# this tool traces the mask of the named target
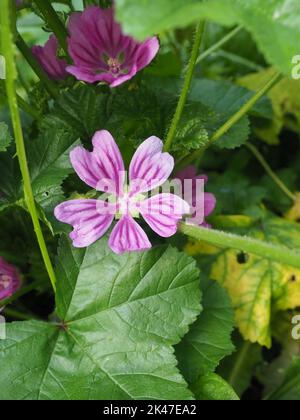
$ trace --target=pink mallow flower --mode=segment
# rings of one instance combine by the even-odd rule
[[[208,181],[208,177],[205,175],[201,175],[197,176],[196,166],[189,166],[176,174],[175,179],[180,180],[183,190],[184,197],[193,211],[193,215],[194,217],[198,211],[201,220],[200,224],[196,222],[197,218],[196,216],[194,223],[204,227],[210,228],[211,227],[203,218],[207,217],[212,214],[215,209],[216,205],[216,199],[214,195],[210,193],[204,193],[204,197],[201,197],[200,201],[199,199],[197,190],[197,180],[202,180],[205,185]],[[192,181],[187,183],[188,187],[188,190],[186,190],[185,180]],[[202,201],[202,198],[205,200]]]
[[[70,236],[73,242],[74,247],[82,248],[90,245],[102,237],[108,230],[115,218],[119,220],[112,230],[109,241],[109,246],[115,253],[120,254],[131,251],[139,251],[151,248],[151,244],[145,232],[134,219],[141,215],[151,228],[162,237],[170,237],[176,233],[179,220],[190,211],[189,205],[181,198],[173,194],[167,193],[154,195],[148,199],[145,194],[163,185],[168,179],[174,168],[174,160],[170,154],[162,152],[163,144],[161,140],[156,137],[151,137],[142,143],[134,155],[129,168],[129,186],[126,186],[126,172],[121,154],[115,141],[108,131],[98,131],[92,140],[94,148],[90,153],[82,147],[75,148],[70,155],[72,164],[79,177],[88,185],[95,189],[106,193],[107,199],[83,199],[67,201],[56,207],[55,216],[60,221],[72,225],[74,229]]]
[[[138,71],[149,65],[157,54],[159,49],[159,43],[157,38],[153,37],[142,43],[137,42],[131,37],[124,35],[120,25],[116,22],[113,8],[103,9],[96,6],[89,6],[82,12],[73,13],[70,17],[68,28],[70,36],[68,40],[69,53],[75,64],[67,67],[67,71],[73,75],[79,80],[89,83],[102,82],[108,83],[111,87],[115,87],[133,78]]]
[[[68,64],[66,60],[58,57],[59,48],[59,44],[57,39],[55,35],[51,35],[49,39],[46,43],[44,47],[38,46],[33,46],[32,51],[33,54],[49,77],[54,80],[64,80],[68,75],[66,69]]]
[[[10,297],[20,288],[21,282],[19,273],[15,267],[9,264],[0,256],[0,301]]]

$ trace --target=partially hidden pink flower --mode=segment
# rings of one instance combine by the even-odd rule
[[[67,67],[67,71],[73,75],[79,80],[89,83],[102,82],[106,82],[112,87],[118,86],[134,77],[136,73],[148,65],[154,58],[157,54],[159,49],[159,43],[157,38],[153,37],[142,43],[135,41],[132,37],[124,35],[120,25],[116,22],[113,8],[103,9],[96,6],[90,6],[82,12],[76,12],[71,15],[69,22],[69,32],[70,36],[68,40],[69,52],[74,64]]]
[[[8,263],[0,256],[0,301],[7,298],[11,296],[20,288],[21,284],[20,276],[18,270],[12,265]]]
[[[44,70],[49,76],[52,80],[64,80],[68,75],[66,69],[68,64],[66,60],[58,57],[59,48],[59,44],[57,39],[55,35],[51,35],[49,39],[46,43],[44,47],[38,46],[33,46],[32,52]]]
[[[150,137],[138,148],[132,159],[129,170],[129,186],[125,183],[126,175],[123,160],[117,144],[109,132],[105,131],[98,131],[92,140],[94,148],[90,153],[82,147],[75,148],[70,155],[72,164],[79,177],[89,186],[99,191],[105,192],[109,199],[85,199],[66,201],[55,208],[55,216],[60,221],[72,225],[74,229],[70,235],[75,247],[87,247],[102,237],[108,230],[115,218],[119,220],[112,230],[109,241],[109,246],[115,253],[120,254],[131,251],[139,251],[151,248],[151,244],[145,232],[134,219],[141,215],[151,228],[155,232],[162,237],[170,237],[176,233],[179,221],[184,215],[189,213],[189,205],[182,199],[176,195],[167,193],[154,195],[149,198],[144,194],[162,185],[167,181],[174,168],[174,160],[171,155],[162,152],[163,144],[157,137]]]
[[[185,199],[188,203],[191,209],[195,210],[194,216],[197,211],[203,215],[201,216],[207,217],[212,214],[215,209],[216,205],[216,199],[214,195],[210,193],[204,193],[204,196],[199,200],[197,189],[197,180],[202,180],[205,185],[208,181],[208,177],[205,175],[201,175],[197,176],[196,166],[189,166],[176,174],[175,178],[181,181],[183,191],[183,195]],[[209,228],[211,227],[205,220],[198,225]],[[188,191],[185,190],[186,185],[185,180],[192,181],[191,183],[187,183],[188,187]],[[203,206],[204,203],[204,208],[199,209],[199,206]],[[201,200],[204,199],[204,201]]]

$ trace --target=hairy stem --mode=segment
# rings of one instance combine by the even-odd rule
[[[240,236],[221,231],[199,227],[194,225],[190,225],[185,223],[180,223],[180,231],[186,235],[197,240],[202,240],[221,248],[229,248],[238,250],[247,253],[252,254],[287,265],[300,268],[300,253],[286,247],[276,245],[259,240],[254,239],[246,236]]]
[[[281,79],[281,75],[276,72],[264,86],[256,93],[251,97],[249,101],[242,106],[239,111],[232,116],[225,124],[218,129],[210,139],[208,143],[202,148],[188,155],[183,159],[180,162],[177,166],[177,170],[182,168],[193,162],[202,156],[204,150],[211,146],[213,143],[217,141],[233,127],[240,119],[244,117],[263,96]]]
[[[66,55],[68,56],[68,46],[67,41],[68,33],[64,25],[61,21],[51,3],[49,0],[34,0],[38,8],[42,14],[46,22],[56,36],[60,45],[63,49]]]
[[[32,69],[41,81],[50,95],[54,98],[57,96],[57,89],[55,85],[49,78],[33,55],[30,49],[25,42],[21,35],[19,33],[18,38],[16,44],[18,48]]]
[[[235,28],[232,31],[227,34],[220,40],[206,50],[199,56],[197,60],[197,64],[198,64],[209,56],[217,50],[219,49],[227,43],[241,31],[243,27],[239,26]]]
[[[209,144],[210,145],[221,138],[225,134],[243,117],[247,114],[260,99],[280,80],[281,76],[277,71],[266,84],[255,94],[252,97],[248,102],[241,107],[239,111],[235,114],[219,129],[216,132],[211,138]]]
[[[253,144],[247,143],[245,146],[250,150],[260,163],[267,173],[278,187],[285,193],[287,197],[291,199],[294,203],[297,199],[296,195],[291,192],[283,182],[272,169],[267,162],[263,156],[259,151]]]
[[[177,128],[183,113],[187,98],[190,88],[193,77],[194,72],[197,61],[205,27],[205,22],[200,22],[197,27],[196,31],[195,38],[190,60],[188,66],[183,86],[177,107],[176,111],[171,124],[169,131],[168,131],[164,148],[165,151],[169,151],[173,141],[176,134]]]
[[[1,16],[1,28],[2,48],[6,61],[7,68],[6,89],[16,144],[17,154],[22,175],[23,183],[24,195],[29,212],[31,216],[38,242],[45,265],[54,290],[55,290],[56,279],[54,271],[45,242],[39,219],[31,184],[30,175],[28,165],[19,111],[18,107],[15,83],[16,75],[16,69],[14,59],[14,45],[11,30],[10,7],[10,0],[3,0]]]

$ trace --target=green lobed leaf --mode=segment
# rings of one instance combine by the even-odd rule
[[[189,383],[193,383],[201,376],[205,375],[214,371],[222,359],[230,354],[235,350],[230,337],[234,327],[234,314],[231,303],[225,290],[216,283],[206,280],[202,282],[203,300],[203,311],[188,333],[176,348],[176,353],[181,370]]]
[[[197,119],[199,127],[206,130],[205,137],[195,137],[195,148],[205,145],[208,141],[210,137],[252,97],[254,93],[247,89],[229,82],[195,78],[192,83],[189,95],[189,102],[186,107],[183,117],[183,123],[188,124]],[[219,148],[224,148],[231,149],[239,147],[247,142],[250,132],[250,124],[249,117],[245,116],[240,120],[224,135],[214,144]],[[180,84],[176,78],[149,78],[149,80],[155,88],[171,94],[175,96],[180,90]],[[249,112],[249,116],[258,117],[269,120],[272,118],[272,106],[270,100],[264,96]],[[190,107],[194,113],[188,113]],[[179,127],[179,137],[181,127]],[[184,143],[180,140],[180,144]]]
[[[47,127],[52,126],[61,128],[74,133],[74,136],[81,137],[86,137],[90,138],[97,130],[105,128],[105,124],[109,118],[108,111],[108,100],[110,95],[93,86],[87,86],[82,84],[78,84],[73,88],[61,93],[59,97],[55,102],[52,112],[48,115],[46,117],[44,121]],[[44,126],[42,123],[42,130]]]
[[[33,192],[38,206],[41,220],[53,224],[56,231],[61,231],[61,226],[54,220],[53,211],[55,206],[64,200],[64,194],[61,186],[66,177],[73,171],[69,156],[70,152],[79,142],[74,134],[66,129],[54,124],[47,126],[45,122],[43,134],[35,140],[26,142],[26,148]],[[0,181],[0,190],[3,194],[0,198],[0,210],[17,205],[26,208],[23,198],[23,190],[19,167],[13,149],[5,153],[0,154],[0,158],[1,168],[3,176]]]
[[[167,0],[159,0],[119,0],[117,4],[117,18],[123,25],[125,32],[129,33],[139,39],[144,39],[151,35],[170,29],[178,27],[183,27],[200,19],[208,19],[229,26],[236,24],[241,24],[251,33],[269,62],[273,64],[284,73],[290,76],[292,69],[291,58],[299,54],[298,46],[294,39],[300,38],[300,3],[295,0],[270,0],[262,2],[261,0]]]
[[[78,138],[74,139],[73,134],[69,131],[58,126],[49,126],[38,139],[29,143],[27,148],[28,160],[32,186],[36,201],[41,207],[50,221],[54,223],[53,210],[57,204],[64,200],[64,197],[61,185],[64,180],[69,174],[73,172],[69,156],[71,150],[79,144]]]
[[[177,368],[177,363],[172,345],[178,343],[200,311],[199,272],[191,258],[173,248],[159,247],[147,252],[117,256],[110,251],[105,239],[86,249],[74,249],[67,238],[63,236],[60,245],[57,268],[57,314],[61,320],[56,324],[33,322],[16,323],[7,325],[8,340],[0,341],[0,361],[2,368],[0,392],[0,399],[11,399],[70,400],[90,400],[163,399],[193,399],[192,395]]]
[[[176,91],[165,91],[162,95],[158,89],[151,89],[143,85],[129,93],[125,90],[111,99],[109,108],[111,117],[107,125],[113,133],[118,126],[118,137],[122,137],[129,138],[133,144],[137,145],[150,136],[155,135],[163,139],[174,115],[178,99]],[[207,144],[209,139],[205,124],[210,117],[211,111],[201,104],[196,102],[189,101],[186,105],[184,112],[180,121],[172,147],[172,152],[189,152]]]
[[[176,135],[174,141],[172,145],[172,151],[177,152],[189,152],[204,147],[208,144],[209,140],[209,135],[206,126],[207,121],[211,118],[212,112],[200,103],[190,101],[186,105],[182,116],[177,128]]]

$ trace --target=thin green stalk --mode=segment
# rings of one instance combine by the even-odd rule
[[[252,254],[287,265],[300,268],[300,253],[286,247],[284,247],[258,240],[245,236],[240,236],[225,232],[216,230],[203,228],[198,226],[181,223],[180,226],[180,231],[184,234],[197,240],[202,240],[221,248],[229,248],[238,250],[247,253]]]
[[[216,55],[219,57],[224,58],[233,62],[239,65],[246,67],[251,70],[257,72],[264,70],[264,67],[247,59],[236,54],[231,53],[227,51],[221,50],[219,50]]]
[[[57,90],[56,86],[49,78],[33,55],[31,51],[20,34],[18,34],[18,36],[16,44],[18,48],[30,66],[39,78],[44,85],[50,95],[54,98],[56,97],[58,93]]]
[[[25,147],[20,117],[17,100],[15,84],[16,74],[16,69],[14,59],[14,49],[13,40],[11,32],[10,9],[10,0],[3,0],[1,16],[1,28],[2,48],[4,56],[6,60],[7,70],[6,87],[9,106],[16,144],[17,154],[22,175],[23,181],[24,195],[29,212],[31,216],[38,242],[45,265],[54,290],[55,290],[56,279],[54,271],[48,252],[42,231],[31,185],[30,175],[28,167]]]
[[[183,86],[177,107],[176,111],[171,124],[169,131],[168,131],[164,148],[165,151],[169,151],[172,143],[176,134],[177,128],[181,118],[186,102],[190,88],[193,77],[194,72],[197,61],[205,27],[205,22],[200,22],[197,27],[196,31],[195,38],[190,60],[188,66]]]
[[[281,79],[281,74],[276,72],[266,84],[256,93],[251,97],[249,101],[242,106],[239,111],[232,116],[225,124],[218,129],[210,139],[208,143],[202,148],[197,150],[180,161],[180,164],[177,164],[176,168],[177,170],[181,168],[186,166],[197,159],[202,156],[204,150],[208,148],[230,130],[240,119],[244,117],[261,98]]]
[[[14,302],[20,298],[21,297],[27,294],[35,289],[43,283],[39,280],[37,281],[35,281],[28,285],[23,287],[18,291],[15,293],[10,297],[4,300],[0,301],[0,307],[3,307],[8,305]]]
[[[63,49],[66,55],[68,56],[68,47],[67,40],[68,34],[67,30],[64,25],[61,21],[51,3],[49,0],[34,0],[38,8],[42,14],[45,20],[56,36],[60,45]]]
[[[227,378],[229,384],[235,389],[239,378],[241,373],[243,370],[245,361],[247,360],[249,352],[250,352],[251,348],[254,345],[250,342],[246,341],[243,344],[243,345],[238,354],[238,356],[233,368],[228,379]]]
[[[210,145],[221,138],[225,134],[242,118],[246,115],[261,98],[280,80],[281,76],[277,71],[266,84],[255,94],[253,96],[248,102],[241,107],[239,111],[232,116],[221,128],[216,131],[216,132],[211,138],[209,143]]]
[[[232,31],[227,34],[220,40],[213,45],[202,53],[198,58],[197,60],[197,64],[198,64],[209,56],[217,50],[219,49],[227,43],[233,38],[241,31],[243,27],[239,26],[235,28]]]
[[[260,163],[267,173],[278,187],[294,202],[297,200],[296,195],[291,192],[283,182],[272,169],[259,151],[253,144],[247,143],[245,146],[250,150]]]

